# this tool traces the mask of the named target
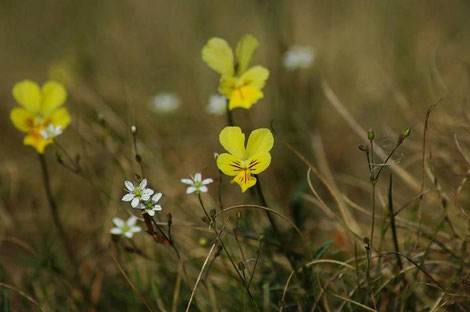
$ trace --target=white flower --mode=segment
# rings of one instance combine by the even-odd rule
[[[220,116],[225,114],[227,109],[227,100],[225,96],[221,95],[211,95],[209,98],[209,103],[206,109],[208,113],[218,115]]]
[[[311,47],[303,46],[292,46],[284,55],[283,60],[283,64],[285,68],[289,70],[293,70],[301,68],[307,68],[311,66],[314,60],[315,53]]]
[[[157,193],[153,195],[151,199],[145,202],[141,202],[136,208],[142,209],[144,214],[145,213],[146,213],[151,216],[154,216],[156,211],[161,211],[162,209],[160,205],[158,205],[158,202],[162,196],[162,193]]]
[[[156,95],[155,95],[153,99],[151,101],[150,106],[153,111],[157,113],[169,113],[175,111],[180,105],[180,101],[179,96],[173,93],[160,93]]]
[[[181,179],[181,182],[185,184],[190,185],[189,186],[186,191],[187,195],[195,192],[198,193],[206,193],[208,190],[207,185],[213,182],[213,179],[210,178],[202,180],[202,177],[200,173],[196,173],[194,177],[191,176],[191,179]]]
[[[49,124],[47,128],[43,130],[40,131],[41,136],[46,140],[53,139],[58,136],[62,134],[62,127],[63,126],[59,125],[55,127],[53,124]]]
[[[128,221],[125,221],[117,217],[113,218],[113,222],[115,226],[110,231],[111,234],[118,235],[122,235],[128,238],[132,238],[135,232],[136,233],[141,231],[141,227],[135,225],[137,221],[137,217],[132,216],[131,217],[126,220]]]
[[[143,179],[140,183],[139,185],[133,183],[129,181],[125,181],[124,183],[126,188],[128,192],[128,194],[124,195],[122,199],[122,201],[131,202],[131,207],[135,208],[139,205],[140,201],[147,201],[151,198],[149,197],[155,192],[151,189],[150,188],[146,188],[147,186],[147,179]]]

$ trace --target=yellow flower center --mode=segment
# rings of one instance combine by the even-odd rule
[[[243,170],[243,175],[237,175],[237,176],[240,181],[240,182],[247,183],[247,182],[251,177],[251,171],[252,171],[256,170],[256,166],[260,163],[257,159],[253,159],[248,162],[248,160],[235,160],[229,164],[231,167],[235,168],[234,171],[238,172],[242,172]]]
[[[237,83],[234,83],[232,87],[232,91],[233,93],[238,92],[240,94],[240,98],[244,100],[245,98],[244,94],[242,89],[247,85],[247,83],[238,78],[236,82]]]
[[[40,133],[41,131],[46,129],[50,122],[48,121],[44,122],[44,120],[40,117],[36,117],[34,118],[28,118],[25,122],[29,128],[29,134],[33,136],[37,139],[41,139],[43,137]]]

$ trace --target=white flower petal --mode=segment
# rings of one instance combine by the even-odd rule
[[[139,189],[143,189],[142,190],[146,188],[147,184],[147,179],[144,178],[140,183],[139,187],[141,188]]]
[[[153,210],[150,210],[146,211],[147,214],[151,216],[154,216],[155,215],[155,211]]]
[[[138,205],[140,201],[138,197],[134,197],[131,202],[131,206],[134,208],[136,208]]]
[[[123,233],[122,229],[121,228],[113,227],[115,228],[111,228],[110,233],[115,235],[119,235]]]
[[[202,178],[202,177],[201,173],[196,173],[194,177],[194,181],[196,182],[200,182]]]
[[[42,130],[41,129],[40,134],[44,139],[49,139],[49,136],[47,131],[46,130]]]
[[[155,193],[157,194],[153,195],[152,200],[155,204],[156,203],[161,199],[162,195],[162,193]]]
[[[196,187],[192,186],[191,186],[187,188],[186,193],[189,194],[194,193],[197,189]]]
[[[133,232],[129,231],[128,231],[125,233],[123,234],[128,238],[132,238],[133,234]]]
[[[135,189],[134,184],[131,182],[126,180],[124,183],[126,188],[131,192],[133,192]]]
[[[184,178],[186,179],[181,179],[181,182],[188,185],[194,185],[194,181],[190,179]]]
[[[199,189],[199,190],[201,193],[205,193],[209,190],[208,189],[207,187],[203,185],[204,186],[200,186]]]
[[[129,193],[127,194],[122,197],[122,201],[126,201],[126,202],[130,201],[134,199],[135,195],[131,193]]]
[[[113,222],[116,226],[121,228],[122,227],[126,224],[125,223],[122,219],[116,217],[112,219]]]
[[[206,178],[208,179],[204,179],[201,183],[202,185],[206,185],[212,183],[213,183],[213,179],[211,178]]]
[[[159,205],[155,205],[153,208],[154,211],[161,211],[162,209],[163,208]]]
[[[126,222],[126,224],[130,227],[134,226],[136,224],[137,220],[138,219],[134,216],[131,216]]]
[[[154,190],[148,188],[143,190],[142,191],[142,197],[149,197],[145,200],[149,200],[147,199],[150,198],[151,195],[154,194]]]
[[[139,226],[134,226],[130,228],[130,230],[131,232],[136,233],[141,231],[141,227]]]

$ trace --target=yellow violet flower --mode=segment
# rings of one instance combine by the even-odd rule
[[[257,40],[251,35],[247,34],[241,38],[237,45],[235,53],[238,61],[235,67],[233,51],[225,40],[220,38],[211,38],[202,50],[202,57],[209,67],[221,75],[218,91],[222,94],[229,100],[229,104],[228,108],[231,110],[238,107],[248,109],[260,99],[264,97],[262,90],[269,75],[269,71],[265,68],[261,66],[255,66],[248,68],[253,54],[259,44]]]
[[[245,147],[245,136],[239,127],[225,127],[219,135],[219,140],[221,144],[228,153],[222,153],[217,158],[217,167],[225,174],[234,177],[231,183],[237,183],[241,187],[241,191],[244,192],[249,188],[255,185],[257,180],[253,175],[259,174],[269,167],[271,160],[271,156],[269,152],[272,148],[274,143],[274,139],[270,130],[265,128],[257,129],[250,134],[246,148]]]
[[[40,88],[37,83],[30,80],[24,80],[15,84],[12,91],[14,97],[16,101],[21,107],[17,107],[12,110],[10,114],[10,118],[15,127],[21,131],[27,133],[23,141],[24,145],[31,145],[36,149],[38,153],[43,153],[46,146],[54,141],[49,135],[42,135],[52,128],[57,128],[63,130],[70,124],[70,115],[67,109],[61,107],[64,103],[67,97],[67,93],[63,85],[55,81],[48,81]]]

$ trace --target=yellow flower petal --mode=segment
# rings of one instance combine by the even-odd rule
[[[63,85],[56,81],[51,80],[48,81],[42,86],[41,91],[42,98],[41,113],[45,115],[51,112],[60,106],[64,104],[65,100],[66,100],[67,94],[66,90]]]
[[[217,158],[217,167],[225,174],[231,176],[236,176],[239,172],[243,170],[242,166],[244,162],[244,161],[230,154],[226,153],[221,153]]]
[[[209,67],[210,67],[215,71],[223,75],[228,75],[233,76],[234,72],[234,65],[233,52],[232,50],[226,41],[220,38],[211,38],[208,42],[204,47],[202,51],[202,57]]]
[[[240,88],[233,90],[229,97],[229,104],[228,109],[232,110],[239,107],[240,108],[249,109],[260,99],[264,96],[262,92],[258,89],[254,87],[250,86],[245,86]]]
[[[250,174],[249,171],[242,171],[236,176],[234,178],[231,182],[232,183],[237,183],[241,187],[241,191],[244,193],[247,189],[255,185],[257,180],[257,179]]]
[[[240,78],[242,85],[248,85],[254,87],[258,89],[262,89],[264,87],[265,83],[269,76],[269,71],[265,68],[261,66],[255,66],[244,72]]]
[[[50,144],[53,143],[53,140],[47,140],[42,137],[39,133],[30,133],[24,138],[23,142],[25,145],[29,145],[33,146],[36,150],[40,154],[44,153],[45,147]]]
[[[249,136],[246,150],[248,159],[258,154],[268,152],[272,149],[274,142],[274,138],[270,130],[266,128],[261,128],[255,130],[251,132],[250,136]]]
[[[50,114],[45,117],[45,124],[47,124],[51,123],[55,126],[61,126],[63,131],[70,124],[71,118],[69,113],[67,109],[65,108],[61,108],[54,111]]]
[[[244,73],[247,69],[251,60],[252,56],[254,52],[257,48],[259,44],[255,37],[249,34],[243,36],[237,44],[236,53],[238,61],[238,66],[237,71],[238,75]]]
[[[226,127],[219,133],[219,140],[222,146],[231,154],[236,157],[241,159],[245,159],[246,155],[245,146],[244,147],[245,141],[245,136],[239,127]]]
[[[251,174],[259,174],[264,171],[268,168],[271,162],[271,157],[270,153],[266,152],[264,152],[255,155],[247,160],[246,162],[247,166],[250,171]]]
[[[41,106],[41,96],[40,92],[39,87],[36,83],[30,80],[24,80],[19,82],[14,85],[12,93],[16,101],[27,110],[36,115],[40,110]]]
[[[17,107],[12,110],[10,114],[10,118],[15,127],[19,130],[23,132],[27,132],[31,131],[34,125],[35,121],[35,117],[32,113],[27,110],[23,108]]]
[[[231,76],[226,75],[222,75],[219,84],[218,91],[222,94],[226,96],[228,98],[230,98],[234,90],[237,88],[238,78]]]

